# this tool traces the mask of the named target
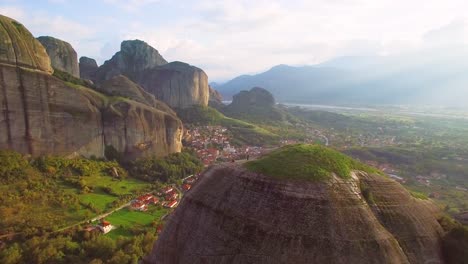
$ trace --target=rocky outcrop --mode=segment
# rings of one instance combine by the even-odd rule
[[[2,63],[18,65],[24,68],[43,71],[49,73],[53,72],[49,58],[44,48],[22,24],[10,18],[0,15],[0,63]]]
[[[440,244],[440,237],[442,230],[435,216],[437,210],[431,202],[415,199],[398,183],[384,176],[353,171],[351,179],[344,179],[334,176],[328,181],[318,181],[281,180],[249,171],[239,165],[227,164],[214,167],[203,174],[200,182],[185,195],[179,206],[171,216],[148,258],[147,263],[330,263],[443,263]],[[373,200],[366,199],[364,193],[372,194]]]
[[[2,62],[0,66],[0,106],[3,113],[0,117],[0,149],[12,149],[22,153],[35,156],[47,154],[70,156],[78,155],[103,157],[106,148],[112,146],[126,158],[131,159],[146,155],[164,155],[181,150],[182,123],[164,104],[155,100],[138,102],[132,99],[106,95],[76,84],[69,84],[51,75],[52,69],[44,48],[27,30],[12,20],[2,17],[0,21],[2,26],[1,34],[12,36],[6,42],[2,42],[2,50],[15,52],[2,54]]]
[[[157,109],[171,114],[176,115],[174,111],[164,103],[158,100],[151,94],[150,94],[138,85],[133,82],[125,76],[121,75],[118,75],[109,80],[105,81],[102,85],[97,88],[97,90],[107,95],[124,97],[153,107]]]
[[[224,104],[222,102],[222,95],[216,90],[210,86],[209,87],[209,100],[208,104],[209,106],[219,110],[223,108],[224,106]]]
[[[296,120],[293,116],[283,109],[276,106],[274,97],[270,92],[265,89],[256,86],[249,91],[242,91],[233,96],[233,102],[221,110],[226,115],[230,117],[241,119],[256,123],[257,122],[269,122],[273,123],[282,122],[290,122]]]
[[[140,40],[122,41],[121,50],[114,55],[111,60],[106,61],[98,70],[94,77],[95,82],[99,84],[118,75],[124,75],[160,100],[174,108],[186,108],[195,105],[208,105],[209,93],[207,75],[200,69],[185,63],[177,62],[167,63],[157,50]]]
[[[45,48],[48,55],[51,61],[52,67],[61,71],[67,72],[68,73],[75,77],[80,78],[79,68],[78,64],[77,53],[69,43],[59,39],[48,36],[42,36],[37,38]]]
[[[171,62],[171,63],[148,70],[143,73],[139,82],[145,90],[154,95],[158,99],[166,103],[171,107],[176,108],[187,108],[196,105],[208,106],[209,97],[208,78],[204,71],[198,68],[182,62]]]
[[[98,69],[98,66],[95,60],[91,58],[85,57],[84,56],[79,58],[79,64],[80,78],[88,80],[92,80],[95,78],[95,74]]]
[[[119,75],[124,75],[126,76],[135,82],[141,84],[139,81],[142,77],[141,73],[149,69],[162,65],[167,64],[167,61],[160,55],[158,51],[143,41],[139,40],[129,40],[121,42],[121,50],[115,54],[112,58],[104,63],[97,71],[95,77],[96,82],[100,83],[113,77]]]
[[[233,100],[231,106],[237,108],[244,108],[252,106],[261,107],[265,107],[267,108],[275,106],[275,100],[273,96],[270,92],[263,88],[258,87],[254,87],[249,91],[242,91],[237,94],[233,96]]]

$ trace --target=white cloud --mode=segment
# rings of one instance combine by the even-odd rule
[[[456,20],[452,22],[439,28],[434,29],[429,31],[423,35],[423,39],[428,45],[433,46],[439,46],[457,44],[462,44],[466,42],[466,26],[464,20]]]
[[[21,20],[25,15],[24,11],[21,8],[13,6],[0,6],[0,14],[10,17],[17,20]]]
[[[243,73],[259,72],[281,63],[297,65],[318,63],[336,56],[354,55],[391,54],[420,49],[428,45],[458,43],[468,43],[465,22],[468,18],[466,0],[378,0],[208,0],[193,0],[175,1],[153,0],[100,0],[108,9],[95,11],[99,17],[91,29],[80,24],[91,18],[84,16],[81,23],[69,19],[64,15],[39,14],[37,10],[27,14],[21,9],[9,8],[8,12],[16,15],[35,34],[46,34],[56,36],[72,43],[81,54],[93,57],[100,61],[107,59],[118,49],[121,40],[140,38],[155,47],[169,60],[180,60],[202,67],[213,80],[230,78]],[[117,9],[108,8],[114,5]]]
[[[126,11],[132,12],[137,11],[146,6],[150,4],[153,4],[158,2],[161,0],[104,0],[105,3],[115,6]]]

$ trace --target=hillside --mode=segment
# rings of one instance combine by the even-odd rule
[[[468,54],[463,47],[452,51],[448,54],[437,50],[428,50],[423,52],[403,54],[387,57],[355,57],[337,58],[331,61],[311,66],[295,66],[278,65],[265,72],[253,75],[242,75],[216,87],[226,99],[230,99],[235,94],[249,87],[259,86],[269,90],[279,102],[352,105],[361,104],[373,105],[380,104],[421,104],[452,106],[464,106],[463,98],[467,95],[464,88],[468,80],[465,74],[468,68]]]
[[[183,200],[169,220],[147,260],[153,263],[364,263],[444,263],[441,244],[443,231],[437,220],[437,210],[431,201],[416,199],[398,183],[386,177],[370,172],[364,172],[347,158],[327,149],[304,145],[298,145],[279,149],[260,160],[247,163],[246,168],[236,164],[225,164],[214,167],[205,172],[199,183]],[[284,166],[283,170],[275,175],[257,165],[276,163],[276,168]],[[329,176],[318,181],[305,175],[316,170]],[[287,172],[296,165],[301,167],[304,177],[297,177],[299,171]],[[331,167],[330,164],[340,164],[348,167],[349,171]],[[317,157],[317,162],[310,163],[312,157]]]
[[[183,109],[176,109],[178,117],[187,125],[194,125],[198,126],[209,125],[220,125],[229,129],[233,134],[234,144],[242,144],[259,145],[276,143],[279,137],[275,134],[254,124],[233,118],[227,117],[212,107],[206,106],[194,106],[194,107]]]

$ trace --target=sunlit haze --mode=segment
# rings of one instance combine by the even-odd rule
[[[98,0],[90,1],[54,0],[45,1],[19,0],[3,0],[0,6],[0,13],[21,21],[35,36],[50,35],[70,42],[80,55],[95,58],[100,65],[118,51],[121,40],[138,38],[147,42],[158,50],[169,61],[184,61],[204,69],[212,81],[224,81],[241,74],[262,72],[277,64],[300,65],[311,65],[341,56],[357,56],[390,55],[468,43],[468,36],[466,27],[468,3],[462,0],[411,0],[325,0],[303,1],[296,0],[280,1],[229,1],[208,0],[200,1],[135,0]]]

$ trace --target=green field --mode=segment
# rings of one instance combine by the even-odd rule
[[[155,225],[152,226],[153,223],[159,223],[162,217],[169,212],[169,209],[163,208],[159,206],[150,206],[148,211],[144,212],[130,210],[126,208],[116,212],[106,218],[107,221],[111,222],[111,224],[115,226],[116,229],[111,231],[108,235],[113,238],[116,238],[120,236],[132,236],[132,230],[135,229],[150,228],[155,229]]]

